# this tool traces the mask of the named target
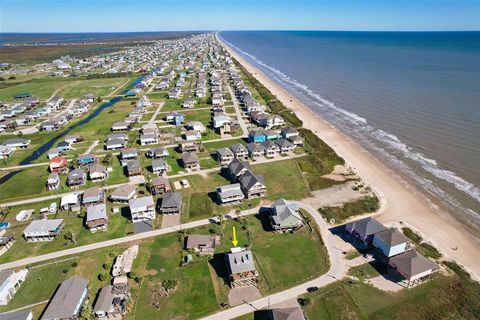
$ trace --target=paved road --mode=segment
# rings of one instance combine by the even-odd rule
[[[244,136],[248,136],[248,129],[242,116],[242,113],[238,102],[236,97],[230,84],[227,84],[227,88],[231,96],[236,115]]]
[[[171,233],[184,229],[189,229],[210,224],[212,223],[211,218],[185,223],[174,227],[170,227],[163,229],[157,229],[155,230],[114,239],[73,248],[28,258],[22,259],[8,263],[0,264],[0,270],[15,268],[48,260],[55,259],[84,252],[107,247],[145,239]],[[239,216],[245,216],[257,213],[260,207],[249,209],[241,212]],[[233,212],[230,216],[236,216]]]
[[[335,247],[334,242],[334,237],[328,229],[327,224],[318,212],[313,208],[301,202],[290,202],[295,203],[308,212],[319,227],[321,234],[329,255],[331,266],[327,273],[317,278],[286,290],[234,307],[203,318],[203,320],[218,320],[233,319],[254,312],[254,311],[264,309],[271,305],[283,302],[287,300],[294,299],[305,293],[307,288],[313,286],[322,287],[332,283],[343,278],[349,267],[344,258],[341,250]]]

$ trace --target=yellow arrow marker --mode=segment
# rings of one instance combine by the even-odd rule
[[[232,242],[234,246],[237,246],[238,242],[236,235],[236,230],[234,225],[233,228],[233,238]]]

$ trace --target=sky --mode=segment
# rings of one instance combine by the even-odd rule
[[[480,0],[467,1],[461,0],[416,1],[400,0],[355,1],[341,0],[330,1],[308,0],[259,0],[192,0],[139,0],[135,1],[119,0],[110,1],[102,0],[0,0],[0,32],[116,32],[192,30],[336,30],[411,31],[480,30]]]

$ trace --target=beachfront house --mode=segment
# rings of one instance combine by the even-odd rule
[[[399,275],[404,279],[400,283],[410,288],[427,280],[439,271],[439,266],[414,250],[408,250],[389,259],[389,266]]]
[[[382,224],[375,219],[371,217],[361,219],[345,224],[345,231],[361,241],[365,245],[370,245],[372,242],[375,234],[386,229]]]
[[[372,243],[375,248],[380,251],[382,255],[388,258],[402,253],[410,249],[410,239],[402,233],[397,230],[393,229],[387,229],[382,231],[381,231],[374,234],[373,241]]]
[[[28,274],[28,269],[21,269],[17,271],[8,269],[0,271],[0,305],[7,305],[13,297],[25,280]],[[0,319],[2,319],[1,314]]]
[[[88,285],[89,281],[80,277],[75,276],[64,280],[56,291],[54,296],[50,301],[41,318],[41,320],[73,320],[77,319],[83,305],[87,299],[88,295]]]
[[[288,140],[282,138],[278,140],[274,143],[279,147],[280,150],[279,150],[281,154],[286,154],[292,151],[295,147],[295,145],[291,142]]]
[[[129,206],[131,217],[133,222],[146,221],[154,220],[156,218],[155,207],[154,201],[152,196],[144,196],[146,197],[141,197],[129,200]]]
[[[288,231],[292,231],[296,230],[304,225],[304,222],[302,217],[298,206],[294,204],[289,204],[286,200],[282,198],[274,202],[270,208],[270,212],[269,219],[273,230],[281,232]]]
[[[176,192],[165,192],[163,196],[159,210],[161,214],[180,214],[182,209],[182,198],[180,193]]]
[[[33,220],[27,227],[23,232],[23,237],[29,242],[33,242],[50,241],[54,240],[63,228],[64,224],[64,219],[52,219],[48,220],[44,219],[42,220]]]
[[[228,272],[229,276],[230,285],[232,288],[248,286],[256,286],[258,282],[258,273],[256,269],[252,252],[250,250],[236,247],[237,248],[232,248],[230,253],[225,254],[225,258]]]

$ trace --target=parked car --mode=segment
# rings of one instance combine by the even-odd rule
[[[308,292],[314,292],[318,290],[319,288],[316,286],[312,286],[314,287],[309,287],[305,290]]]

